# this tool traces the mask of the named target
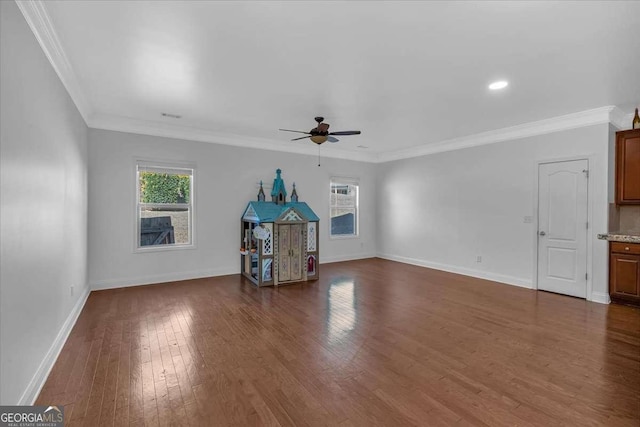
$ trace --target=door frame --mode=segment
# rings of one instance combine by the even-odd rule
[[[586,243],[587,245],[587,258],[586,267],[587,271],[586,292],[586,301],[592,301],[593,276],[593,233],[591,232],[593,225],[592,215],[593,215],[594,186],[591,182],[591,171],[594,164],[595,155],[591,154],[589,155],[582,155],[542,159],[534,161],[534,180],[533,203],[534,212],[533,215],[533,228],[532,232],[533,238],[533,274],[532,289],[538,290],[538,259],[539,241],[538,237],[539,217],[539,169],[541,164],[557,163],[580,160],[586,160],[589,173],[589,178],[587,182],[587,221],[590,227],[586,229],[587,235]]]

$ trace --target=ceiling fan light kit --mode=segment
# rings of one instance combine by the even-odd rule
[[[327,141],[328,137],[329,136],[323,135],[313,135],[308,138],[310,138],[312,142],[319,145]]]

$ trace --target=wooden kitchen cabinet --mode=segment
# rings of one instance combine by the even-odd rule
[[[616,185],[616,204],[620,205],[631,204],[640,204],[640,128],[633,130],[621,131],[616,133],[616,163],[615,165],[616,177],[615,181]]]
[[[610,278],[609,282],[610,286],[610,296],[613,302],[629,303],[640,306],[640,244],[616,242],[610,242]]]

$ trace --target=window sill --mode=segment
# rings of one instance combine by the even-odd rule
[[[133,252],[137,254],[155,252],[177,251],[197,249],[196,244],[181,244],[177,245],[159,245],[144,247],[136,247]]]
[[[359,237],[359,235],[355,234],[357,235],[330,235],[329,238],[331,240],[343,240],[358,239]]]

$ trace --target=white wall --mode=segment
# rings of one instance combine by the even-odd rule
[[[239,273],[240,218],[248,202],[256,199],[260,179],[271,186],[277,168],[281,168],[289,195],[295,181],[300,201],[306,201],[320,218],[320,261],[324,262],[375,256],[374,213],[375,205],[374,164],[327,158],[322,159],[322,167],[317,167],[317,157],[149,136],[92,129],[89,135],[89,281],[94,289],[134,285],[217,275]],[[134,253],[135,215],[135,157],[169,161],[196,162],[195,189],[195,249],[140,253]],[[334,175],[360,178],[360,237],[355,239],[330,240],[328,236],[329,212],[329,178]]]
[[[533,286],[536,210],[534,203],[534,192],[537,175],[537,161],[590,155],[590,192],[592,212],[590,235],[593,264],[591,276],[593,292],[588,298],[604,302],[608,301],[607,244],[595,238],[595,234],[607,231],[608,155],[609,125],[603,124],[572,130],[381,164],[378,168],[377,242],[378,254],[382,257],[461,273],[527,287]],[[524,223],[524,216],[534,216],[534,223]],[[482,256],[482,263],[476,263],[476,255]]]
[[[0,292],[0,404],[31,404],[50,368],[87,294],[87,129],[81,117],[14,2],[1,1],[0,6],[0,113],[1,227]],[[74,286],[74,296],[70,295],[70,286]]]
[[[613,125],[609,125],[608,132],[608,154],[607,152],[608,160],[607,164],[608,170],[608,185],[607,189],[608,195],[608,203],[615,203],[615,153],[616,133],[617,129]]]

